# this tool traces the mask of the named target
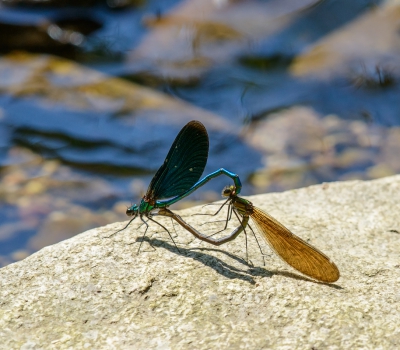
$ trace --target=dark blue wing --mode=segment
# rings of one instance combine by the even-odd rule
[[[209,146],[209,141],[207,132],[203,124],[198,121],[191,121],[182,128],[172,145],[162,166],[158,169],[149,186],[146,195],[147,198],[158,199],[170,198],[184,193],[192,187],[200,178],[205,168],[208,156]]]

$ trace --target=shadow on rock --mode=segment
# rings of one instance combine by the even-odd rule
[[[270,278],[274,275],[278,275],[299,280],[320,284],[336,289],[343,289],[339,285],[320,282],[295,273],[283,271],[271,270],[267,270],[264,268],[251,266],[246,260],[220,249],[210,248],[192,248],[188,249],[176,246],[160,239],[153,239],[146,237],[138,237],[135,242],[141,242],[146,241],[153,247],[164,248],[175,254],[184,255],[195,260],[200,262],[205,265],[214,269],[218,273],[229,279],[240,279],[254,285],[256,282],[253,277],[266,277]],[[235,260],[240,263],[246,265],[251,268],[245,270],[239,269],[212,255],[203,252],[203,251],[224,253],[228,257]]]

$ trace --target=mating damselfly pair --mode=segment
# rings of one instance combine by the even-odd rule
[[[153,219],[154,214],[172,218],[197,238],[213,245],[221,245],[234,239],[242,232],[252,228],[248,225],[250,216],[258,230],[272,249],[288,264],[303,274],[319,281],[331,283],[336,281],[340,276],[337,266],[323,253],[294,234],[282,224],[247,200],[238,196],[242,187],[239,176],[223,168],[219,169],[200,180],[207,162],[209,147],[209,140],[207,131],[203,124],[198,121],[191,121],[183,127],[175,139],[162,166],[157,171],[139,205],[133,205],[126,210],[126,214],[133,217],[126,226],[109,237],[127,228],[132,221],[138,216],[146,226],[144,236],[149,228],[146,219],[154,222],[163,228],[172,237],[165,226]],[[229,235],[218,238],[205,235],[184,221],[181,217],[170,210],[169,206],[186,197],[211,180],[222,175],[230,177],[233,181],[233,185],[224,188],[222,195],[228,198],[223,205],[228,205],[228,221],[234,214],[239,221],[239,225]]]

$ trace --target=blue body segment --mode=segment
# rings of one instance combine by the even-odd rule
[[[149,202],[144,199],[141,200],[139,206],[135,204],[128,208],[128,211],[135,213],[140,214],[148,213],[154,209],[165,208],[175,203],[188,196],[196,190],[214,178],[223,175],[230,177],[233,181],[236,189],[236,193],[240,193],[242,186],[240,179],[238,175],[227,170],[222,167],[206,176],[195,184],[188,190],[184,193],[178,196],[165,200],[159,200],[155,201],[154,205],[150,204]]]
[[[187,191],[180,195],[167,200],[156,201],[154,208],[163,208],[171,205],[175,203],[189,195],[199,188],[204,185],[212,179],[222,175],[225,175],[229,177],[233,180],[236,189],[236,193],[239,194],[241,190],[242,186],[240,179],[238,175],[227,170],[223,168],[221,168],[204,177],[204,178],[200,180]],[[139,211],[140,213],[140,208]]]

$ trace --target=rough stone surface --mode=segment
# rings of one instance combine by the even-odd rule
[[[253,265],[246,264],[245,235],[220,248],[193,239],[189,233],[177,227],[175,240],[180,249],[179,253],[168,235],[152,223],[139,255],[137,251],[143,232],[137,221],[125,230],[110,238],[105,237],[123,226],[121,222],[91,230],[65,241],[45,248],[24,260],[0,269],[0,349],[289,349],[398,349],[400,345],[400,175],[369,182],[356,181],[324,184],[292,191],[255,196],[251,198],[254,204],[267,211],[303,238],[317,247],[333,259],[341,271],[341,278],[332,285],[319,283],[304,277],[286,265],[260,240],[262,248],[266,254],[264,267],[255,239],[248,234],[248,256]],[[212,219],[202,216],[191,216],[192,224],[210,233],[221,223],[201,224]],[[198,208],[181,211],[184,216],[206,210],[216,210],[212,207]],[[157,219],[172,230],[171,223],[165,218]]]

